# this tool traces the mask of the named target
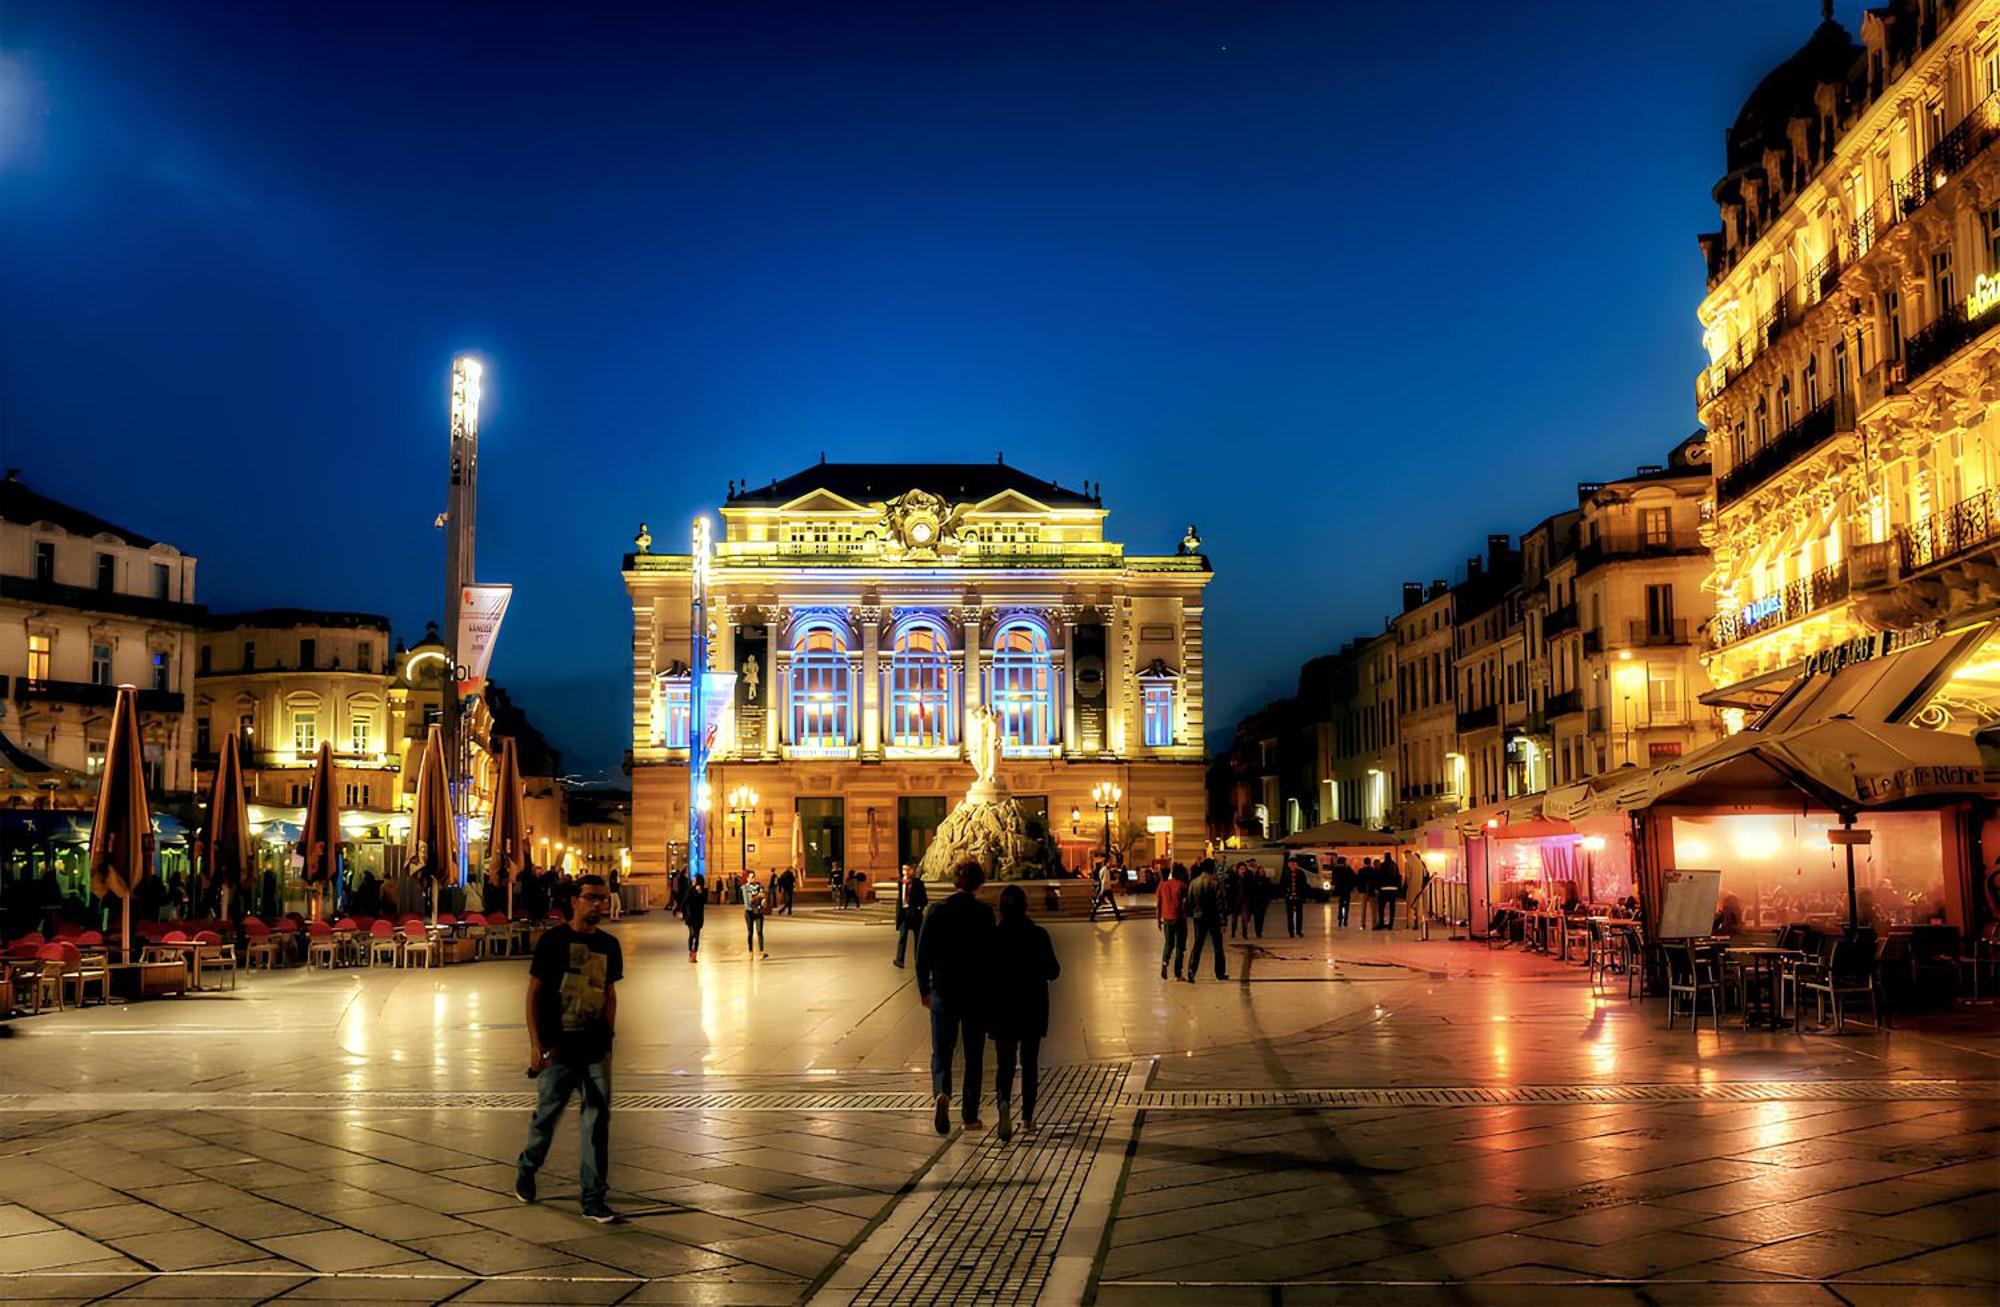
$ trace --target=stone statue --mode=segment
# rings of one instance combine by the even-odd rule
[[[997,715],[990,706],[981,703],[968,714],[966,747],[968,758],[975,770],[975,784],[968,793],[968,800],[975,795],[990,795],[998,791],[996,777],[1000,755],[1000,724]]]

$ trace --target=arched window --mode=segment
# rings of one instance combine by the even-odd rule
[[[843,747],[851,743],[852,700],[847,641],[844,634],[829,625],[811,625],[799,631],[794,639],[789,686],[793,745],[811,747]]]
[[[942,628],[928,623],[915,623],[900,631],[895,638],[890,670],[889,700],[890,714],[890,744],[902,747],[928,748],[952,744],[955,738],[949,647]]]
[[[1038,626],[1024,620],[1004,624],[996,635],[988,682],[990,703],[1000,720],[1003,749],[1049,747],[1054,741],[1054,677],[1047,636]]]

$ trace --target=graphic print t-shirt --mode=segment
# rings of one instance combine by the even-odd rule
[[[538,1024],[544,1047],[553,1049],[556,1059],[568,1062],[599,1061],[610,1053],[612,1035],[605,1013],[608,987],[622,978],[622,951],[616,938],[601,929],[584,934],[562,924],[545,932],[536,947],[529,971],[542,982],[538,1012]]]

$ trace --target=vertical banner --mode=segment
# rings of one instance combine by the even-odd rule
[[[460,696],[477,693],[483,684],[501,624],[511,599],[511,584],[472,584],[462,586],[458,629],[454,652],[458,660],[456,675]]]
[[[760,755],[764,750],[770,688],[765,681],[769,643],[769,627],[759,624],[736,627],[735,650],[736,679],[734,703],[737,752],[742,755]]]
[[[1076,625],[1070,655],[1072,672],[1070,679],[1079,748],[1085,753],[1100,753],[1106,750],[1106,706],[1105,627],[1100,624]]]
[[[691,724],[701,731],[704,757],[712,750],[723,718],[732,701],[737,677],[734,673],[708,671],[702,674],[701,721]]]

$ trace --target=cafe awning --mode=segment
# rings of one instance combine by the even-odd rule
[[[1342,821],[1333,821],[1318,825],[1285,837],[1276,841],[1282,847],[1296,849],[1345,848],[1362,848],[1400,845],[1406,840],[1391,832],[1368,829],[1355,824]]]

